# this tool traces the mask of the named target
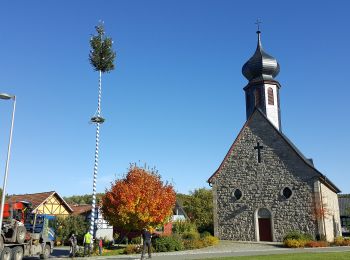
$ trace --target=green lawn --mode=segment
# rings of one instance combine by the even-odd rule
[[[336,252],[332,253],[304,253],[286,254],[276,255],[254,256],[242,256],[234,257],[214,258],[210,258],[210,260],[249,260],[283,260],[324,260],[322,259],[329,260],[349,260],[350,258],[350,252]]]

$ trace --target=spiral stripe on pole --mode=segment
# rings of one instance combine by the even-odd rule
[[[97,182],[98,166],[99,150],[100,130],[100,123],[96,122],[96,137],[95,158],[94,169],[93,180],[93,184],[92,205],[91,218],[90,227],[90,231],[89,231],[92,236],[94,236],[94,232],[96,215],[95,211],[96,205],[96,186]],[[97,117],[101,117],[101,96],[102,92],[101,89],[102,73],[103,72],[99,71],[99,83],[98,100]]]

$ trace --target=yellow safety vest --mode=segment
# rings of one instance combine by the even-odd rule
[[[90,233],[86,233],[84,237],[85,243],[90,244],[91,242],[91,234]]]

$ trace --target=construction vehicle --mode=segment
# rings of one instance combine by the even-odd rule
[[[23,257],[34,256],[40,256],[41,259],[45,259],[49,257],[52,252],[54,243],[54,232],[50,225],[54,217],[52,216],[36,214],[32,213],[31,204],[27,202],[22,201],[10,204],[6,203],[4,206],[4,216],[0,239],[0,260],[22,260]]]

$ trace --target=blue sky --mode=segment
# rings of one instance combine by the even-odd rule
[[[348,79],[350,42],[348,12],[350,5],[347,1],[233,1],[225,0],[125,1],[5,1],[0,11],[0,91],[17,95],[17,107],[7,192],[11,194],[28,193],[55,190],[64,196],[91,193],[95,139],[95,126],[88,123],[97,106],[98,73],[93,71],[88,61],[89,39],[100,19],[104,20],[107,34],[112,37],[117,54],[116,69],[103,77],[102,112],[106,120],[101,129],[100,163],[97,190],[102,193],[116,177],[120,178],[132,161],[157,167],[163,179],[172,182],[178,192],[186,193],[200,187],[208,187],[206,181],[218,167],[245,121],[245,103],[243,87],[248,83],[241,73],[241,68],[256,49],[255,19],[261,18],[262,40],[264,49],[279,60],[281,71],[277,79],[281,84],[281,114],[283,131],[307,157],[312,157],[317,168],[328,177],[345,193],[350,193],[350,182],[348,166],[350,141],[349,102],[350,88]],[[0,170],[4,169],[11,112],[11,102],[0,101]]]

